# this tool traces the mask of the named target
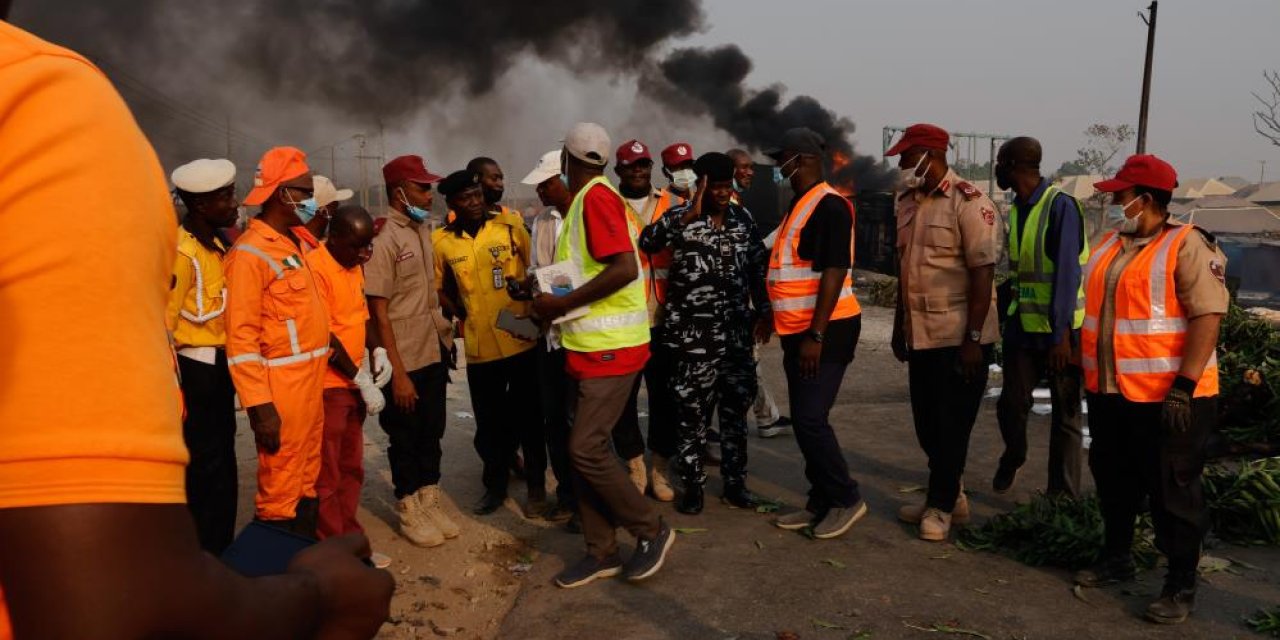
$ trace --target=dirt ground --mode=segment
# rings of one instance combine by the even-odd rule
[[[1237,562],[1231,569],[1202,576],[1197,612],[1189,623],[1169,629],[1142,622],[1140,613],[1161,588],[1162,570],[1145,572],[1137,584],[1074,595],[1068,571],[1029,567],[1001,556],[920,541],[894,518],[899,505],[924,499],[918,488],[926,481],[925,462],[911,427],[905,369],[888,350],[891,311],[867,306],[859,354],[849,371],[831,419],[871,513],[843,538],[818,542],[771,526],[766,515],[727,509],[716,500],[720,482],[712,473],[707,510],[701,516],[683,516],[664,504],[657,508],[673,526],[693,530],[679,536],[664,572],[639,586],[608,579],[574,590],[558,590],[550,580],[584,551],[581,538],[541,522],[523,520],[515,503],[490,517],[458,516],[464,535],[435,549],[419,549],[396,535],[384,436],[373,419],[366,423],[366,482],[361,519],[377,550],[390,555],[398,588],[382,638],[963,638],[1221,638],[1252,637],[1240,621],[1259,608],[1280,602],[1280,553],[1276,549],[1221,546],[1208,552]],[[1031,453],[1012,494],[995,496],[989,486],[1001,448],[992,400],[987,400],[975,429],[966,478],[977,523],[1008,509],[1044,485],[1048,418],[1034,415],[1030,426]],[[456,375],[449,392],[443,487],[464,508],[480,496],[479,463],[470,442],[475,430],[463,375]],[[789,504],[803,504],[802,459],[792,437],[760,440],[752,432],[748,484],[759,493]],[[246,427],[240,434],[243,519],[250,517],[253,482],[252,439]],[[766,381],[785,411],[785,384],[776,340],[764,350]],[[513,498],[524,501],[523,489],[513,481]],[[621,533],[625,555],[633,542]]]

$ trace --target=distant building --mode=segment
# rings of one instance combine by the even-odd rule
[[[1265,207],[1273,213],[1280,215],[1280,182],[1269,182],[1239,190],[1236,195],[1245,199],[1257,205]]]
[[[1208,196],[1177,206],[1170,206],[1171,212],[1179,222],[1194,224],[1217,235],[1252,235],[1269,234],[1280,235],[1280,215],[1258,204],[1232,196]]]
[[[1181,180],[1179,186],[1173,191],[1173,201],[1178,202],[1189,202],[1211,196],[1232,196],[1238,189],[1231,186],[1215,178],[1194,178]]]

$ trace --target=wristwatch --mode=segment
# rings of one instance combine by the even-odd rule
[[[823,332],[818,331],[814,330],[809,330],[807,336],[819,344],[823,343],[825,337]]]
[[[975,343],[981,343],[982,337],[982,332],[979,330],[969,330],[967,333],[967,337],[968,341]]]

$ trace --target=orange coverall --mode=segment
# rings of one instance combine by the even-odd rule
[[[255,500],[257,518],[264,520],[293,520],[299,499],[317,497],[315,486],[320,467],[323,426],[322,392],[329,348],[329,315],[303,257],[303,249],[265,223],[255,218],[228,254],[224,266],[227,283],[227,359],[242,406],[246,408],[272,402],[281,418],[280,449],[273,455],[259,448],[258,488]]]

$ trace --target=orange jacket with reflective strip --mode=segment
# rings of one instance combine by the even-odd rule
[[[227,286],[227,356],[234,384],[245,408],[273,401],[267,374],[268,369],[274,369],[327,356],[330,335],[327,309],[317,290],[312,274],[303,258],[303,248],[255,217],[230,251],[224,264]]]
[[[848,205],[851,218],[855,215],[853,205],[826,183],[822,182],[811,189],[800,198],[777,232],[769,263],[767,286],[773,310],[775,329],[779,335],[797,334],[807,330],[813,319],[822,273],[813,271],[813,261],[801,258],[798,253],[801,232],[819,202],[827,195],[835,195]],[[846,275],[840,289],[839,297],[829,320],[845,319],[861,314],[860,306],[852,289],[853,282],[851,269]],[[854,235],[851,231],[850,258],[854,253]]]
[[[641,275],[646,281],[646,299],[656,299],[658,304],[665,304],[668,273],[673,259],[673,250],[669,247],[651,256],[643,251],[638,251],[641,265]],[[627,204],[633,235],[637,237],[643,228],[658,221],[669,209],[684,203],[683,199],[663,188],[651,216],[647,221],[639,219],[643,212],[636,212]]]
[[[1175,279],[1179,249],[1194,226],[1185,225],[1165,228],[1156,239],[1139,250],[1120,275],[1111,304],[1115,320],[1110,330],[1116,383],[1124,398],[1134,402],[1162,402],[1168,393],[1181,367],[1188,321],[1178,297]],[[1100,390],[1099,345],[1108,270],[1121,250],[1119,235],[1111,231],[1092,254],[1085,268],[1086,314],[1081,332],[1082,358],[1086,389],[1096,393]],[[1216,353],[1208,363],[1195,390],[1194,397],[1216,396],[1220,390]]]

